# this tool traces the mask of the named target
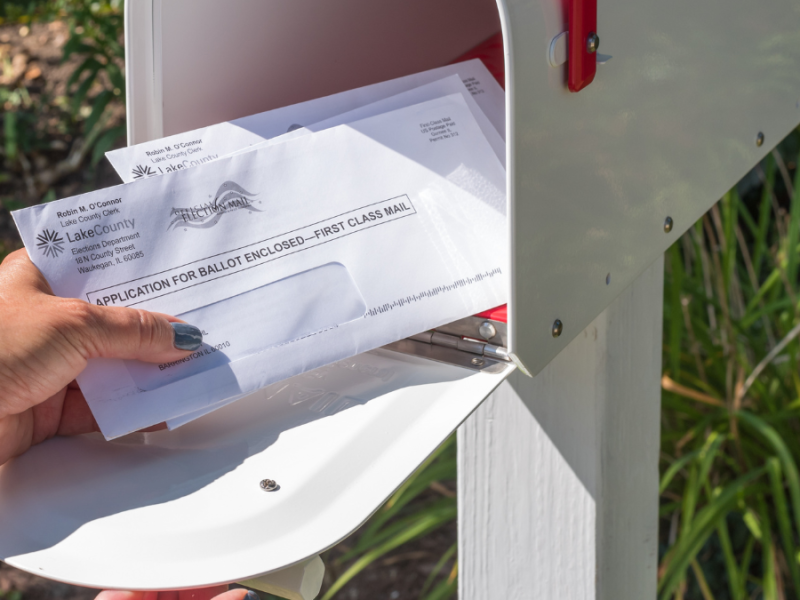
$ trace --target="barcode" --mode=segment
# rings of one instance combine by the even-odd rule
[[[473,276],[459,279],[451,283],[442,285],[414,294],[403,297],[377,307],[371,308],[368,310],[365,316],[376,316],[413,303],[422,301],[426,299],[435,297],[441,294],[457,290],[486,280],[502,273],[499,267]]]

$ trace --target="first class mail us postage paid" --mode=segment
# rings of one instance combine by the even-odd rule
[[[211,162],[264,141],[363,107],[390,97],[453,75],[458,76],[477,105],[501,138],[505,140],[505,92],[478,58],[446,66],[268,111],[138,144],[108,152],[106,156],[124,182],[161,175]]]
[[[224,400],[508,301],[505,172],[460,95],[456,94],[309,135],[191,169],[17,211],[13,214],[30,256],[59,296],[81,298],[99,305],[132,306],[176,315],[204,329],[204,348],[176,364],[160,365],[95,358],[77,380],[106,438],[112,438],[211,406]]]

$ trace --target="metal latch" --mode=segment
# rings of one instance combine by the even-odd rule
[[[409,337],[410,339],[437,346],[452,348],[460,351],[491,358],[497,360],[510,361],[508,353],[505,348],[476,340],[467,339],[462,337],[436,331],[429,331]]]
[[[476,339],[472,339],[435,330],[421,333],[388,345],[383,348],[399,352],[459,366],[474,370],[491,372],[498,372],[504,369],[511,360],[507,348]]]

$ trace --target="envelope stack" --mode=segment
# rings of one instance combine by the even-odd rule
[[[124,184],[12,213],[28,252],[57,295],[78,298],[100,306],[126,306],[171,314],[204,330],[204,346],[179,361],[164,364],[93,358],[77,380],[104,435],[110,439],[162,422],[173,429],[267,385],[506,303],[508,292],[504,92],[480,60],[476,59],[116,150],[106,154]]]

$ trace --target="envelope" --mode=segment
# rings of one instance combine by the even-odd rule
[[[110,359],[93,359],[77,380],[104,435],[109,439],[164,421],[178,419],[291,376],[346,358],[506,302],[508,291],[505,172],[460,93],[314,133],[204,165],[18,211],[13,215],[29,253],[57,295],[84,299],[97,305],[138,307],[177,315],[204,330],[203,347],[179,362],[158,365]]]
[[[505,166],[505,142],[486,116],[465,86],[460,76],[454,75],[423,85],[338,115],[251,146],[232,153],[228,156],[251,151],[264,146],[280,143],[298,136],[359,120],[454,93],[461,93],[481,129],[501,163]],[[238,399],[234,397],[198,411],[167,420],[166,424],[170,430],[175,429]]]
[[[208,163],[263,141],[330,118],[453,75],[458,75],[479,107],[501,138],[505,140],[505,93],[479,58],[332,95],[183,133],[108,152],[106,156],[124,182],[157,176]]]
[[[429,83],[312,124],[242,149],[229,155],[237,154],[267,145],[282,142],[297,136],[360,120],[430,100],[456,93],[461,93],[472,114],[484,135],[501,162],[505,167],[505,142],[478,105],[458,75],[454,75]]]

